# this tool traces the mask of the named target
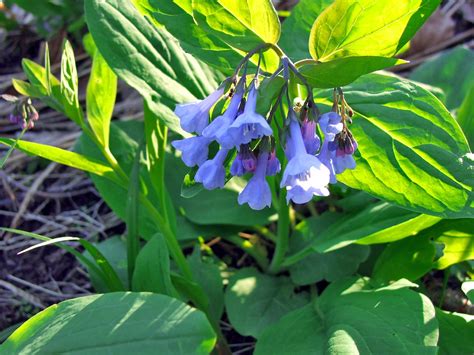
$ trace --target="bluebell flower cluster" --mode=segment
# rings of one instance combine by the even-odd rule
[[[275,112],[273,108],[266,117],[257,111],[257,103],[259,95],[259,75],[257,74],[247,83],[245,74],[238,81],[233,78],[230,91],[226,82],[208,97],[201,101],[177,105],[175,113],[180,119],[182,129],[195,136],[172,142],[173,147],[180,151],[184,164],[195,169],[194,180],[208,189],[223,188],[227,180],[232,176],[249,176],[247,184],[238,197],[238,204],[248,204],[253,210],[259,210],[272,205],[272,191],[266,177],[278,175],[283,168],[277,156],[278,147],[282,148],[278,156],[286,158],[286,165],[279,180],[281,188],[286,190],[287,203],[305,204],[315,196],[329,196],[328,184],[336,183],[336,175],[347,169],[355,169],[353,154],[357,148],[357,143],[347,127],[345,112],[334,106],[333,111],[320,115],[315,112],[311,93],[302,106],[297,107],[289,104],[283,122],[275,122]],[[284,86],[278,102],[282,111],[281,99],[287,86]],[[224,107],[221,113],[217,112],[217,107]],[[216,105],[220,100],[223,105]],[[289,102],[288,90],[286,96]]]

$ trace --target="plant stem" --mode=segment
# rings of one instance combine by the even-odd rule
[[[277,235],[277,240],[276,247],[269,270],[270,273],[275,274],[279,272],[288,248],[289,240],[290,214],[289,216],[290,208],[286,201],[286,190],[284,189],[280,191],[279,202],[278,220]]]
[[[263,226],[254,226],[250,228],[252,229],[266,238],[271,241],[275,243],[276,243],[277,239],[277,236],[267,228]]]
[[[175,235],[169,227],[167,222],[146,197],[141,194],[140,199],[143,205],[153,216],[156,220],[158,224],[160,231],[162,232],[170,252],[171,256],[178,266],[182,273],[185,278],[190,281],[193,280],[192,272],[189,266],[178,242]]]
[[[238,247],[244,251],[249,255],[255,260],[262,270],[267,270],[269,262],[265,254],[260,251],[256,246],[247,240],[246,240],[234,235],[224,237],[224,239],[230,242]]]

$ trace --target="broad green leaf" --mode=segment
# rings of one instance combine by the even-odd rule
[[[351,187],[365,191],[377,197],[397,204],[410,210],[448,218],[474,217],[473,188],[474,184],[473,159],[466,140],[458,124],[438,99],[415,83],[391,75],[369,74],[359,79],[344,90],[345,98],[355,113],[350,128],[359,145],[356,155],[356,170],[349,170],[338,176],[338,180]],[[318,99],[329,111],[331,104],[332,90],[318,92],[317,98],[327,97],[326,101]]]
[[[175,203],[178,208],[183,209],[185,217],[194,223],[202,225],[225,224],[240,226],[264,225],[268,223],[270,218],[276,212],[271,208],[267,208],[261,211],[252,210],[248,205],[239,205],[237,201],[238,193],[227,189],[219,190],[204,190],[197,195],[191,198],[179,198]]]
[[[440,355],[464,355],[472,354],[474,347],[474,339],[472,335],[474,332],[474,316],[470,315],[452,312],[454,313],[447,312],[440,309],[436,309],[436,315],[439,325],[439,341],[438,343]]]
[[[169,0],[133,0],[134,5],[145,15],[149,17],[157,26],[163,26],[177,39],[184,50],[208,64],[218,69],[222,72],[229,75],[233,73],[239,62],[246,53],[231,46],[216,36],[207,32],[196,23],[192,15],[192,8],[191,1]],[[272,51],[268,51],[263,54],[261,65],[263,69],[267,71],[276,70],[280,58]],[[258,60],[255,55],[252,60],[255,64]]]
[[[300,0],[293,10],[291,11],[291,15],[282,23],[282,32],[279,44],[289,58],[290,58],[294,61],[310,58],[308,43],[311,29],[315,20],[324,9],[331,4],[335,0]]]
[[[298,226],[298,230],[304,234],[308,244],[287,258],[286,265],[290,265],[315,251],[321,253],[325,253],[339,249],[353,243],[366,244],[377,244],[390,242],[402,239],[416,234],[422,230],[439,222],[440,218],[416,213],[408,210],[403,209],[388,203],[381,202],[370,205],[359,212],[345,215],[334,213],[327,213],[319,217],[305,220]],[[326,228],[320,229],[321,223],[325,224],[327,220],[332,222]]]
[[[435,262],[434,267],[438,269],[444,269],[452,265],[466,260],[470,260],[474,259],[474,219],[461,219],[457,220],[447,220],[443,221],[424,232],[435,240],[435,242],[444,244],[443,255]]]
[[[137,258],[133,276],[132,289],[134,291],[145,291],[163,294],[171,296],[176,296],[176,291],[171,283],[170,268],[170,262],[169,255],[166,243],[162,235],[158,234],[151,238],[141,250]]]
[[[361,76],[375,71],[401,64],[406,63],[404,60],[395,58],[361,56],[357,57],[349,57],[339,58],[325,62],[319,62],[315,61],[311,63],[306,64],[300,68],[300,72],[304,75],[309,83],[316,88],[331,88],[344,86],[349,84]]]
[[[471,280],[463,282],[462,287],[461,285],[462,290],[466,295],[471,302],[472,303],[474,303],[474,280]]]
[[[216,79],[217,75],[212,75],[210,69],[183,51],[176,40],[163,27],[157,28],[149,21],[128,1],[124,2],[119,0],[85,0],[85,7],[86,20],[90,31],[99,50],[113,71],[128,84],[137,90],[146,100],[150,109],[171,129],[183,133],[180,127],[178,118],[174,115],[173,111],[176,104],[191,102],[204,97],[218,86]]]
[[[206,260],[202,260],[199,252],[195,252],[188,258],[188,262],[191,268],[193,274],[193,278],[201,287],[209,300],[209,314],[217,324],[220,320],[224,309],[224,301],[223,280],[218,265]]]
[[[375,265],[372,278],[382,282],[386,282],[395,281],[403,278],[413,281],[417,280],[431,270],[433,266],[433,262],[436,254],[436,249],[434,243],[430,240],[430,236],[425,233],[408,238],[389,244],[384,250],[378,259]]]
[[[368,256],[369,250],[368,246],[356,245],[349,245],[345,247],[331,252],[321,253],[312,250],[310,254],[305,257],[300,261],[290,266],[289,270],[292,281],[298,285],[306,285],[315,283],[324,280],[332,282],[351,275],[358,269],[359,264],[363,262]],[[314,217],[306,219],[296,227],[296,233],[293,234],[290,240],[290,252],[296,252],[302,249],[311,242],[315,235],[319,235],[331,225],[339,222],[341,218],[340,214],[332,213],[334,214],[326,213],[319,217]]]
[[[440,3],[440,0],[335,0],[316,20],[312,28],[309,41],[309,50],[313,58],[322,61],[328,61],[335,58],[354,56],[375,56],[390,57],[396,54],[414,35]]]
[[[87,96],[86,100],[87,106],[87,115],[88,121],[95,135],[101,144],[105,147],[109,147],[109,142],[110,120],[111,120],[117,91],[117,78],[98,50],[94,52],[93,62],[89,82],[87,88]]]
[[[127,257],[126,244],[124,238],[121,236],[113,236],[101,241],[93,244],[100,252],[109,263],[114,270],[123,285],[127,285],[129,284],[127,272]],[[102,277],[93,269],[88,267],[89,276],[94,289],[98,293],[103,293],[107,292],[107,287]],[[84,256],[92,260],[94,259],[87,251],[84,251]]]
[[[161,353],[184,354],[209,354],[217,341],[212,328],[203,313],[177,300],[167,296],[148,293],[125,293],[121,292],[95,295],[68,300],[52,306],[34,316],[14,332],[0,348],[1,353],[9,354],[68,353],[94,354],[105,353],[124,354],[137,353],[146,354]]]
[[[474,84],[474,68],[472,64],[474,60],[474,51],[464,46],[460,46],[449,50],[438,55],[432,59],[427,61],[415,69],[410,75],[411,79],[441,88],[446,93],[446,106],[451,110],[458,108],[466,97],[470,89]]]
[[[177,39],[184,50],[225,73],[231,74],[234,70],[242,56],[231,47],[218,38],[207,33],[200,27],[196,24],[192,15],[192,8],[185,10],[183,5],[175,4],[176,0],[133,0],[134,5],[145,15],[155,21],[157,26],[163,26]]]
[[[82,109],[79,102],[78,76],[77,71],[74,53],[73,49],[69,41],[66,41],[64,45],[61,62],[61,68],[60,91],[62,95],[62,99],[67,115],[72,119],[80,126],[84,125]]]
[[[95,175],[103,177],[109,181],[113,181],[119,184],[122,182],[117,176],[111,167],[97,159],[88,156],[65,150],[52,146],[20,140],[18,140],[16,144],[16,148],[27,154],[40,157],[77,169],[91,173]],[[0,138],[0,143],[11,147],[15,142],[15,140],[6,138]]]
[[[250,268],[245,268],[240,270],[232,276],[226,289],[225,300],[227,314],[232,325],[242,335],[258,337],[267,327],[276,322],[283,316],[289,312],[302,306],[308,302],[306,295],[304,293],[294,294],[294,286],[287,277],[277,277],[259,273],[256,269]]]
[[[354,284],[354,280],[332,283],[320,297],[310,304],[288,314],[265,330],[258,340],[255,355],[271,354],[275,355],[282,354],[391,354],[395,351],[399,354],[437,354],[438,329],[434,307],[426,296],[403,287],[396,285],[374,290],[367,281],[359,280]]]
[[[469,142],[472,151],[474,148],[474,83],[473,83],[467,95],[461,105],[458,112],[457,119],[465,134]]]
[[[198,24],[207,32],[218,37],[230,45],[244,51],[249,51],[261,44],[266,43],[276,44],[280,36],[280,22],[276,12],[270,0],[249,0],[245,1],[223,0],[192,0],[193,15]]]
[[[143,149],[143,144],[140,144],[140,146],[136,151],[135,155],[129,175],[128,189],[126,203],[126,218],[125,218],[127,229],[126,233],[127,241],[127,255],[128,275],[130,282],[130,286],[133,279],[135,263],[140,250],[140,235],[139,231],[140,227],[140,223],[139,218],[141,185],[140,182],[140,163],[141,153]]]

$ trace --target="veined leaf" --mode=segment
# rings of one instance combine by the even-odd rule
[[[263,43],[269,43],[276,44],[280,36],[280,22],[277,14],[270,0],[249,0],[245,1],[223,0],[192,0],[193,15],[197,22],[203,29],[212,34],[217,36],[230,45],[241,50],[249,51]]]
[[[203,313],[171,297],[149,293],[119,292],[95,295],[68,300],[52,306],[32,317],[12,334],[0,348],[3,354],[66,353],[102,353],[106,351],[118,354],[135,353],[209,354],[215,345],[216,337],[211,326]]]
[[[396,54],[414,35],[440,3],[440,0],[336,0],[333,4],[324,10],[316,20],[312,28],[309,43],[309,49],[312,57],[320,61],[328,61],[336,58],[352,56],[375,56],[390,57]]]
[[[436,97],[415,83],[393,76],[377,74],[369,74],[359,79],[344,90],[346,100],[355,112],[351,129],[359,145],[356,155],[357,166],[355,170],[347,170],[337,177],[340,181],[353,188],[364,190],[373,195],[414,211],[449,218],[474,217],[473,188],[474,184],[473,161],[466,139],[458,124]],[[332,91],[320,91],[315,97],[327,97],[319,101],[329,110],[332,104]]]
[[[291,265],[315,251],[319,253],[325,253],[337,250],[353,243],[364,244],[378,244],[396,241],[416,234],[440,221],[439,217],[419,214],[384,202],[369,205],[369,206],[361,211],[346,215],[335,213],[326,213],[321,216],[307,219],[297,226],[297,230],[305,235],[306,245],[287,258],[284,265]]]
[[[64,106],[67,116],[74,120],[79,126],[83,126],[84,122],[83,113],[79,103],[78,78],[74,52],[70,43],[67,40],[64,45],[61,62],[61,71],[60,90],[62,97],[62,102],[64,102]]]
[[[325,8],[332,4],[334,0],[320,0],[316,1],[312,0],[300,0],[293,10],[291,11],[291,15],[282,23],[282,32],[279,44],[282,48],[288,57],[295,61],[310,58],[308,43],[312,26],[315,20]]]
[[[304,293],[294,294],[294,286],[287,277],[277,277],[259,273],[256,269],[250,268],[245,268],[240,270],[232,276],[227,287],[225,297],[226,310],[231,323],[240,334],[258,337],[267,327],[276,322],[287,313],[304,305],[308,302],[307,295]]]
[[[466,314],[452,312],[447,312],[437,308],[436,311],[436,317],[439,323],[439,354],[442,355],[465,354],[471,354],[474,347],[474,339],[471,334],[474,334],[474,316]]]
[[[372,277],[378,281],[387,283],[404,278],[413,281],[417,280],[431,270],[433,266],[433,261],[436,254],[436,249],[434,244],[426,233],[422,233],[419,235],[413,236],[387,245],[375,264]]]
[[[468,139],[472,151],[474,148],[474,81],[472,86],[459,109],[457,119]]]
[[[94,174],[106,178],[119,184],[122,183],[111,167],[93,158],[52,146],[31,142],[20,140],[18,140],[16,144],[16,148],[28,154],[37,156],[68,166]],[[5,138],[0,138],[0,143],[10,146],[14,145],[16,140]]]
[[[87,117],[90,125],[99,142],[107,149],[109,144],[110,119],[111,121],[117,90],[117,78],[104,59],[99,51],[95,50],[93,58],[93,63],[87,90],[87,97],[86,101],[87,107]]]
[[[89,29],[99,50],[109,65],[119,77],[137,90],[146,100],[151,110],[170,128],[178,132],[185,134],[180,127],[178,118],[174,115],[173,111],[176,104],[191,102],[204,97],[218,86],[215,75],[211,75],[210,69],[182,50],[176,40],[163,28],[157,28],[144,17],[129,1],[111,0],[85,0],[85,6],[86,18]]]
[[[464,46],[457,47],[443,52],[422,64],[413,71],[410,75],[410,79],[441,88],[445,92],[446,96],[445,104],[451,110],[458,108],[468,94],[471,87],[474,86],[474,67],[472,64],[474,61],[474,51]]]
[[[300,71],[312,86],[318,88],[333,88],[348,85],[359,77],[371,72],[406,63],[403,59],[380,57],[359,56],[357,57],[349,57],[339,58],[325,62],[316,62],[306,64],[300,68]]]
[[[163,294],[175,297],[177,294],[171,282],[170,269],[170,262],[168,250],[166,243],[162,235],[157,234],[150,239],[140,251],[137,258],[132,281],[132,286],[134,291],[145,291]]]
[[[435,242],[444,244],[443,255],[434,263],[434,267],[438,269],[444,269],[452,265],[466,260],[470,260],[474,259],[474,219],[459,219],[457,220],[445,220],[425,231]]]
[[[315,302],[288,314],[265,330],[258,340],[255,355],[271,354],[275,355],[284,354],[384,354],[393,353],[394,349],[400,354],[437,354],[438,329],[434,307],[426,296],[408,289],[404,283],[395,284],[388,287],[373,289],[368,279],[350,279],[331,284]]]

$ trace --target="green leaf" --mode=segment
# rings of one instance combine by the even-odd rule
[[[129,1],[125,2],[118,0],[85,0],[85,7],[86,20],[90,31],[99,50],[113,71],[123,80],[138,91],[146,100],[150,109],[170,128],[183,134],[178,119],[173,112],[175,104],[191,102],[204,97],[218,86],[216,78],[207,67],[183,51],[176,40],[162,27],[158,29],[144,17]]]
[[[359,144],[356,159],[357,166],[355,170],[348,170],[338,176],[338,180],[351,187],[365,191],[377,197],[397,204],[410,210],[448,218],[474,217],[473,187],[474,180],[472,172],[474,168],[473,159],[465,138],[458,124],[440,102],[430,93],[415,83],[393,76],[377,74],[369,74],[359,79],[344,90],[345,98],[355,113],[351,129]],[[332,105],[332,90],[318,92],[320,97],[326,97],[326,100],[318,100],[329,110]]]
[[[171,283],[169,254],[165,240],[161,234],[157,234],[152,238],[151,238],[141,250],[136,260],[135,270],[133,276],[132,290],[137,291],[145,291],[163,294],[171,296],[176,296],[176,291]]]
[[[129,177],[129,182],[126,203],[126,208],[127,242],[127,255],[128,275],[130,282],[132,282],[136,260],[140,250],[139,220],[140,192],[140,164],[141,152],[143,148],[143,143],[136,151]]]
[[[404,60],[395,58],[361,56],[357,57],[349,57],[339,58],[325,62],[315,62],[303,65],[299,71],[305,76],[307,80],[313,87],[320,88],[331,88],[344,86],[349,84],[361,76],[375,71],[406,63]]]
[[[52,306],[34,316],[14,332],[1,347],[2,352],[8,354],[63,353],[102,353],[107,352],[119,354],[139,353],[143,354],[162,353],[185,354],[208,354],[214,347],[216,338],[211,326],[203,313],[167,296],[148,293],[112,293],[95,295],[68,300]]]
[[[194,252],[192,256],[188,258],[188,262],[191,268],[193,275],[193,279],[201,286],[209,301],[209,306],[208,313],[217,324],[220,320],[224,309],[224,299],[223,282],[218,265],[201,259],[200,252]]]
[[[266,43],[276,44],[280,36],[280,23],[277,13],[270,0],[251,0],[245,1],[223,0],[194,0],[192,3],[193,15],[198,24],[207,32],[218,37],[230,45],[244,51],[249,51],[261,44]]]
[[[287,277],[277,277],[261,274],[256,269],[250,268],[245,268],[240,270],[232,276],[226,289],[225,300],[227,314],[232,325],[242,335],[258,337],[267,327],[276,322],[283,316],[289,312],[307,303],[309,301],[304,293],[294,294],[294,286]]]
[[[465,134],[468,140],[471,150],[474,149],[474,82],[471,88],[468,93],[461,105],[458,112],[457,119]]]
[[[93,244],[96,249],[103,255],[115,272],[123,285],[127,285],[129,284],[127,272],[127,252],[124,237],[116,235],[108,238],[102,241]],[[95,269],[86,266],[88,270],[90,279],[95,291],[98,293],[104,293],[108,291],[108,289],[101,275],[97,273]],[[92,256],[85,250],[83,253],[85,257],[89,258],[90,260],[94,260]]]
[[[443,255],[435,262],[434,267],[438,269],[444,269],[454,264],[467,260],[474,259],[474,219],[461,219],[457,220],[445,220],[434,226],[426,231],[437,243],[444,243]]]
[[[436,253],[436,249],[434,244],[431,240],[429,234],[421,233],[421,234],[392,243],[387,246],[379,257],[375,265],[372,278],[384,283],[398,280],[403,278],[413,281],[417,280],[431,270]]]
[[[440,309],[436,309],[436,317],[439,323],[439,355],[451,355],[472,354],[474,347],[474,339],[471,334],[474,334],[474,316],[465,314],[447,312]]]
[[[333,2],[333,0],[320,0],[316,1],[312,0],[300,0],[293,10],[291,11],[291,15],[282,23],[282,32],[279,44],[289,58],[296,61],[308,58],[310,57],[308,43],[311,29],[314,22],[321,12]]]
[[[65,150],[52,146],[31,142],[20,140],[18,140],[16,144],[16,148],[30,155],[34,155],[40,157],[68,166],[106,178],[108,181],[112,181],[120,184],[121,180],[116,175],[112,168],[94,158]],[[0,143],[9,146],[15,145],[15,140],[6,138],[0,138]]]
[[[446,51],[427,61],[418,67],[410,74],[410,79],[441,88],[446,93],[446,106],[451,110],[458,108],[466,97],[470,89],[474,84],[474,68],[472,64],[474,60],[474,51],[464,46],[458,46],[456,48]]]
[[[320,253],[312,250],[311,253],[300,261],[290,266],[289,270],[292,281],[298,285],[306,285],[315,283],[324,280],[332,282],[342,278],[353,274],[358,268],[359,264],[367,259],[369,252],[369,247],[360,245],[350,245],[343,248],[327,253]],[[290,240],[290,252],[296,252],[310,243],[315,234],[319,235],[330,226],[335,223],[339,223],[341,215],[326,213],[319,217],[308,218],[298,225],[294,234]]]
[[[225,73],[231,74],[239,62],[242,56],[241,54],[218,38],[207,33],[195,23],[190,5],[186,12],[183,4],[175,4],[175,0],[133,0],[134,4],[140,12],[149,17],[158,26],[163,26],[177,39],[184,50]]]
[[[88,121],[95,135],[104,148],[109,146],[109,142],[110,120],[111,120],[117,91],[117,78],[102,56],[99,51],[94,51],[93,62],[86,95],[87,111],[87,115]]]
[[[308,242],[301,250],[288,257],[284,265],[290,265],[300,260],[314,251],[321,253],[325,253],[339,249],[354,243],[365,244],[379,244],[399,240],[416,234],[422,230],[439,222],[440,218],[426,215],[421,215],[398,207],[388,203],[380,202],[369,206],[359,212],[345,215],[334,213],[326,213],[319,217],[305,220],[298,226],[298,230],[302,232]]]
[[[355,282],[351,280],[331,284],[315,302],[288,314],[279,321],[266,329],[258,340],[255,355],[269,354],[391,354],[396,348],[397,354],[436,354],[437,350],[438,329],[433,306],[427,297],[421,294],[396,285],[374,290],[366,280],[361,279]]]
[[[471,302],[472,303],[474,303],[474,280],[471,280],[463,282],[462,287],[461,285],[462,290],[466,295]]]
[[[78,77],[74,53],[73,49],[69,41],[65,41],[61,62],[61,70],[60,91],[62,95],[62,100],[64,103],[64,107],[68,116],[69,117],[80,126],[84,125],[83,113],[79,103],[78,81]]]
[[[324,11],[316,20],[312,28],[309,41],[309,50],[313,58],[322,61],[326,61],[336,58],[354,56],[375,56],[390,57],[396,54],[414,35],[440,3],[440,0],[404,0],[400,1],[388,0],[335,0],[333,4]]]
[[[219,190],[204,190],[197,195],[191,198],[180,198],[175,202],[177,207],[183,209],[185,217],[194,223],[202,225],[225,224],[239,226],[243,226],[264,225],[268,223],[271,216],[275,214],[274,208],[268,208],[261,211],[252,210],[248,205],[239,205],[237,201],[238,193],[227,189]]]

